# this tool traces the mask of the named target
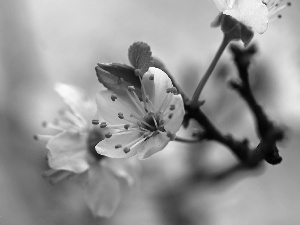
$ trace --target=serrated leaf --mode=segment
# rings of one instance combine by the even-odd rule
[[[148,71],[149,67],[151,67],[153,64],[152,53],[149,45],[143,42],[135,42],[129,47],[128,54],[129,60],[131,64],[135,69],[139,70],[140,74],[143,74]]]
[[[104,64],[106,63],[98,63],[96,67],[95,68],[96,72],[99,82],[103,84],[106,88],[112,91],[117,94],[123,94],[125,90],[126,91],[128,86],[134,86],[136,90],[136,94],[141,98],[141,84],[139,78],[135,75],[134,68],[131,67],[124,64],[114,63]]]

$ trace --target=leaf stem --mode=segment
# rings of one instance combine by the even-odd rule
[[[227,37],[226,33],[223,37],[223,39],[219,48],[214,58],[211,63],[206,72],[200,81],[193,95],[190,105],[194,107],[199,107],[198,100],[203,89],[210,76],[214,69],[217,63],[225,49],[229,43],[230,43],[231,39]]]

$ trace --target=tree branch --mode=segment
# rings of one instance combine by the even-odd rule
[[[242,98],[248,105],[255,118],[256,122],[257,131],[260,141],[256,148],[250,148],[248,139],[238,140],[234,138],[231,134],[224,134],[218,130],[200,108],[196,108],[189,105],[187,101],[185,105],[186,113],[185,118],[185,122],[189,121],[189,119],[195,119],[202,127],[205,131],[200,135],[203,139],[216,141],[228,147],[245,166],[250,167],[256,167],[264,160],[273,165],[280,163],[282,159],[279,155],[279,152],[275,142],[282,140],[284,136],[283,129],[270,120],[260,105],[256,101],[252,93],[249,83],[249,77],[248,68],[250,64],[250,60],[257,50],[253,46],[245,50],[235,46],[234,45],[231,49],[234,56],[234,60],[239,72],[240,81],[231,81],[231,87],[239,93]]]

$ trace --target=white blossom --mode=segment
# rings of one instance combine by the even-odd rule
[[[286,7],[291,5],[291,3],[284,3],[283,5],[284,0],[263,0],[265,1],[259,0],[212,0],[216,5],[217,7],[223,14],[231,16],[240,22],[256,31],[261,34],[265,32],[267,29],[269,22],[274,19],[274,15]]]
[[[71,85],[61,84],[56,84],[55,89],[69,107],[63,111],[62,118],[52,123],[45,123],[45,127],[54,128],[60,132],[54,136],[46,135],[36,135],[37,139],[45,140],[48,151],[48,163],[51,169],[45,172],[44,175],[49,178],[50,182],[55,183],[72,176],[77,177],[84,181],[84,195],[88,206],[95,216],[110,217],[116,209],[120,201],[123,190],[123,182],[130,186],[134,183],[137,176],[137,166],[135,160],[120,160],[107,158],[96,153],[95,146],[98,142],[104,139],[104,131],[92,125],[92,119],[96,113],[96,104],[88,98],[80,91]]]
[[[115,132],[106,134],[106,138],[97,145],[96,149],[99,154],[114,158],[125,158],[137,155],[139,159],[144,159],[161,150],[167,145],[169,141],[175,138],[175,134],[180,128],[185,113],[184,109],[183,100],[181,96],[173,85],[168,75],[161,70],[150,66],[148,71],[140,78],[141,84],[142,95],[141,99],[137,96],[135,87],[131,86],[122,94],[115,94],[109,90],[101,91],[97,96],[98,111],[104,120],[99,127],[114,128]]]

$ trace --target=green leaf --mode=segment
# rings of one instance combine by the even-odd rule
[[[128,54],[129,60],[131,64],[139,73],[140,74],[138,75],[143,74],[148,71],[149,67],[150,67],[154,64],[153,63],[152,53],[149,45],[143,42],[135,42],[129,47]]]
[[[124,94],[124,91],[127,91],[128,86],[134,86],[136,90],[136,94],[140,97],[141,97],[141,84],[139,79],[140,78],[135,75],[135,69],[131,67],[124,64],[114,63],[98,63],[96,67],[95,68],[96,72],[99,82],[103,84],[106,88],[112,91],[117,94]]]

